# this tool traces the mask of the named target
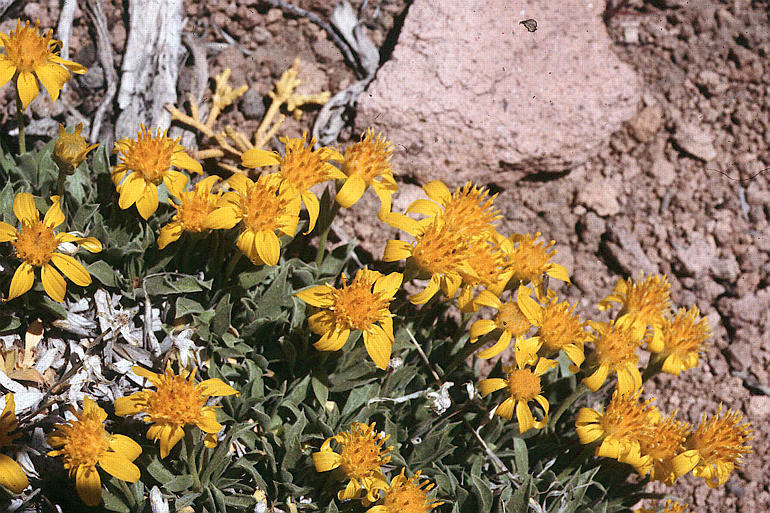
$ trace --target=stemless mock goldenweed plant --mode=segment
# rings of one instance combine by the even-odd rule
[[[26,474],[19,464],[6,454],[0,454],[0,485],[4,486],[16,494],[21,493],[29,484]],[[4,395],[5,405],[0,417],[0,449],[10,446],[20,435],[18,432],[18,421],[15,412],[15,401],[13,393]]]
[[[382,500],[377,504],[368,508],[365,513],[425,513],[445,503],[442,501],[428,499],[428,493],[435,485],[426,480],[420,481],[422,471],[418,471],[410,478],[405,477],[405,469],[402,468],[399,474],[393,477],[384,492]]]

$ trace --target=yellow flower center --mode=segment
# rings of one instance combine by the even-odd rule
[[[18,21],[16,30],[9,33],[8,43],[5,48],[8,58],[15,66],[19,72],[31,72],[35,70],[46,63],[53,54],[51,50],[52,34],[52,29],[41,36],[38,31],[39,21],[36,24],[34,28],[29,26],[29,20],[23,27]]]
[[[60,167],[70,170],[78,167],[84,160],[90,148],[79,132],[73,133],[67,133],[65,132],[60,134],[54,146],[53,159]]]
[[[507,382],[510,395],[515,400],[526,402],[530,401],[540,394],[541,390],[541,381],[540,377],[536,375],[529,369],[513,369],[509,368],[507,371]]]
[[[553,301],[545,305],[542,320],[542,325],[539,330],[539,334],[543,343],[543,348],[546,354],[550,355],[558,352],[571,343],[581,344],[586,339],[586,333],[583,329],[585,324],[576,313],[574,315],[575,304],[571,308],[567,301],[559,303]]]
[[[95,466],[100,458],[109,448],[109,436],[105,430],[103,422],[96,417],[82,415],[79,419],[72,422],[70,426],[64,426],[63,429],[66,433],[66,439],[60,452],[64,459],[64,466],[68,469],[80,466]]]
[[[640,345],[642,341],[637,339],[634,335],[633,326],[629,325],[625,327],[612,323],[595,343],[597,356],[600,362],[608,364],[611,368],[615,368],[627,362],[636,362],[638,358],[635,352]]]
[[[548,270],[549,260],[555,255],[555,251],[548,251],[556,242],[552,241],[546,245],[543,241],[537,242],[536,241],[540,234],[536,233],[534,237],[528,234],[522,237],[518,245],[510,256],[510,266],[515,272],[515,277],[522,281],[529,281],[543,274]]]
[[[415,481],[417,476],[413,476],[411,479],[401,481],[397,484],[391,486],[386,492],[383,504],[388,513],[427,513],[432,508],[427,501],[427,492]]]
[[[246,227],[254,231],[271,231],[279,228],[281,224],[280,219],[284,217],[290,201],[284,196],[279,194],[279,185],[269,185],[260,181],[258,181],[248,188],[246,196],[243,202],[242,207],[244,214],[243,220]]]
[[[639,396],[639,392],[629,397],[620,394],[615,391],[610,402],[601,418],[600,422],[605,436],[613,436],[617,438],[637,438],[647,426],[649,417],[652,412],[649,407],[652,400],[648,400],[640,403],[638,400]]]
[[[663,320],[664,314],[668,308],[670,303],[670,285],[666,280],[659,276],[651,276],[641,282],[637,283],[631,282],[628,287],[624,303],[624,312],[631,314],[634,318],[649,324],[655,324]]]
[[[497,327],[508,332],[514,337],[516,337],[524,334],[530,329],[531,325],[519,307],[514,301],[502,304],[495,319]]]
[[[344,274],[342,288],[334,291],[334,303],[333,312],[338,324],[350,329],[365,330],[369,328],[376,322],[381,320],[385,316],[389,316],[387,309],[392,298],[386,297],[384,293],[372,293],[372,283],[363,279],[359,273],[350,285],[346,285]]]
[[[495,285],[507,269],[507,262],[504,253],[500,250],[499,246],[495,246],[485,241],[472,245],[471,254],[467,260],[468,264],[475,271],[477,278],[463,276],[465,283],[479,283],[487,287]]]
[[[342,170],[347,176],[355,175],[359,176],[368,183],[371,183],[374,178],[391,172],[390,165],[390,158],[392,151],[392,144],[388,142],[380,133],[374,138],[373,131],[369,128],[361,141],[346,148],[344,156],[344,162],[342,166]]]
[[[351,433],[344,433],[340,435],[343,439],[341,453],[341,467],[348,478],[357,479],[370,476],[375,471],[379,469],[381,465],[389,461],[389,456],[383,456],[391,449],[382,447],[388,436],[374,431],[374,427],[358,423],[354,427]]]
[[[127,169],[140,173],[148,181],[158,186],[171,167],[171,158],[177,147],[176,141],[158,132],[154,138],[149,129],[143,129],[139,133],[136,141],[128,140],[128,149],[125,155],[121,155],[121,159],[124,163]]]
[[[654,460],[661,461],[669,460],[683,451],[683,444],[690,430],[689,425],[676,421],[671,415],[665,419],[645,430],[640,438],[640,443],[642,454],[651,456]]]
[[[701,465],[713,465],[721,463],[738,463],[743,454],[751,453],[751,448],[745,444],[752,439],[751,433],[752,431],[747,423],[740,424],[742,417],[738,412],[729,412],[723,416],[719,414],[706,421],[705,415],[695,432],[691,434],[687,441],[688,447],[698,450],[701,457]]]
[[[21,229],[17,240],[13,243],[15,247],[17,257],[22,260],[34,266],[40,267],[48,262],[59,245],[52,228],[47,227],[42,221],[37,220],[30,225],[24,224]]]
[[[480,189],[469,183],[454,192],[444,206],[443,217],[454,230],[463,231],[475,237],[486,237],[494,230],[493,222],[500,218],[499,210],[495,209],[493,200],[497,196],[488,197],[487,189]]]
[[[457,270],[466,259],[468,255],[468,249],[461,234],[442,223],[433,222],[417,241],[412,252],[412,257],[419,268],[430,273],[448,273]]]
[[[294,186],[300,192],[306,191],[315,185],[328,180],[328,173],[325,169],[327,162],[322,157],[322,150],[313,151],[312,146],[316,143],[313,138],[306,147],[304,137],[300,139],[286,139],[286,152],[280,163],[280,173],[283,179]]]
[[[693,307],[689,312],[683,308],[677,311],[675,318],[671,322],[664,325],[664,351],[670,354],[676,354],[683,360],[688,354],[699,351],[704,343],[710,336],[710,329],[707,318],[697,319],[699,313],[697,307]]]
[[[175,206],[178,213],[178,218],[182,225],[184,230],[190,232],[201,232],[205,229],[203,223],[207,216],[216,209],[217,196],[204,191],[200,191],[192,192],[188,191],[181,194],[181,204]]]
[[[177,376],[168,373],[160,376],[156,391],[146,391],[147,397],[147,406],[146,410],[152,418],[152,422],[164,421],[181,426],[195,423],[201,419],[201,411],[207,399],[196,388],[195,383],[181,375]]]

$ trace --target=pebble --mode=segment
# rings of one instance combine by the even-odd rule
[[[621,209],[618,199],[619,193],[619,187],[617,183],[613,181],[599,178],[601,179],[595,179],[586,184],[578,193],[577,198],[577,202],[594,211],[601,217],[608,217],[619,213]]]
[[[751,421],[757,424],[770,419],[770,396],[760,395],[751,396],[749,402],[748,415]]]
[[[660,185],[667,186],[672,184],[676,177],[675,166],[664,157],[660,156],[653,163],[651,167],[650,172]]]
[[[734,256],[730,253],[728,253],[726,258],[718,259],[714,261],[710,271],[711,275],[716,279],[731,283],[736,280],[740,272],[740,268],[738,263]]]
[[[265,112],[265,108],[262,96],[256,88],[252,87],[239,99],[239,111],[248,119],[261,119]]]
[[[656,104],[645,107],[636,116],[629,121],[632,135],[640,142],[646,142],[652,138],[660,129],[663,123],[663,111],[661,105]]]
[[[694,157],[707,162],[716,159],[717,152],[714,146],[714,137],[704,128],[694,124],[682,123],[677,126],[674,138],[677,145],[685,152]]]
[[[715,250],[713,240],[709,240],[694,232],[692,236],[693,241],[689,246],[677,248],[676,255],[684,270],[689,275],[699,276],[711,267],[715,257]]]

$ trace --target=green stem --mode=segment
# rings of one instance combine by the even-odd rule
[[[320,235],[317,252],[315,260],[316,266],[320,268],[324,258],[328,236],[333,222],[340,208],[339,202],[338,204],[334,198],[331,204],[328,215],[328,219],[324,226]]]
[[[560,472],[556,479],[561,480],[569,476],[580,466],[586,461],[589,456],[593,455],[595,451],[596,443],[590,443],[583,447],[583,448],[579,454],[570,460],[570,462],[566,468]]]
[[[468,342],[463,348],[452,356],[450,362],[445,371],[445,375],[449,375],[454,370],[458,367],[472,354],[482,347],[490,338],[485,336],[473,343]]]
[[[194,442],[191,428],[185,428],[185,442],[187,457],[188,470],[193,479],[193,491],[201,491],[201,485],[199,472],[194,454]]]
[[[573,405],[579,399],[589,392],[588,388],[584,383],[580,382],[572,393],[562,402],[557,410],[550,418],[548,424],[549,429],[553,430],[557,422],[567,409]]]
[[[239,263],[242,256],[243,255],[239,248],[236,247],[231,257],[225,270],[223,281],[223,285],[225,285],[229,279],[238,263]]]
[[[117,479],[122,492],[125,497],[129,503],[129,507],[132,511],[136,506],[136,500],[133,493],[129,487],[126,482],[120,479]]]
[[[642,376],[643,383],[657,374],[661,371],[666,357],[660,353],[653,353],[650,358]]]
[[[24,127],[23,110],[23,106],[18,89],[18,83],[16,83],[16,101],[18,124],[18,137],[19,149],[20,155],[26,153],[26,143]]]
[[[60,198],[60,202],[62,202],[64,197],[64,187],[67,174],[60,170],[59,169],[59,173],[57,181],[57,194]]]

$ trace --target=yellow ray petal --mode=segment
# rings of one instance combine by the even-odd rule
[[[147,183],[141,196],[137,199],[136,204],[137,209],[142,217],[146,220],[153,214],[156,212],[159,203],[157,187],[152,183]]]
[[[196,385],[196,389],[200,391],[203,395],[220,397],[222,396],[236,395],[240,393],[235,389],[221,380],[216,378],[211,378],[201,382]]]
[[[385,370],[389,364],[392,348],[392,343],[384,332],[381,327],[374,325],[370,331],[363,331],[363,337],[365,346],[368,353],[378,368]]]
[[[359,200],[365,192],[367,184],[359,175],[353,175],[348,177],[341,189],[336,193],[336,200],[342,208],[349,208]]]
[[[118,453],[111,451],[106,451],[99,457],[99,464],[105,471],[121,480],[132,483],[138,481],[141,476],[139,468],[126,457]]]
[[[76,475],[76,490],[83,503],[92,507],[97,506],[101,500],[101,482],[98,472],[94,466],[81,465],[77,468]]]
[[[519,424],[520,433],[523,433],[534,427],[535,423],[534,419],[532,415],[530,407],[523,401],[517,401],[516,408],[516,412],[517,420]]]
[[[260,258],[265,264],[273,266],[278,263],[280,256],[280,242],[276,234],[272,231],[261,230],[255,234],[255,239],[254,243],[258,254]]]
[[[31,72],[27,71],[21,71],[18,76],[17,81],[17,86],[20,98],[22,102],[23,108],[26,108],[31,102],[38,95],[39,91],[37,80]]]
[[[0,221],[0,242],[8,242],[15,241],[18,237],[19,233],[14,227],[7,223]]]
[[[312,454],[312,456],[316,471],[323,472],[331,470],[339,467],[341,463],[341,459],[340,455],[332,451],[320,451]]]
[[[479,381],[479,386],[480,392],[483,398],[484,397],[489,394],[496,391],[507,387],[507,380],[500,378],[489,378]]]
[[[41,267],[41,281],[46,292],[54,301],[63,302],[66,294],[66,282],[59,272],[48,262]]]
[[[127,436],[120,434],[112,434],[109,440],[109,445],[111,449],[120,454],[129,461],[133,461],[141,454],[142,450],[140,445],[132,439]]]
[[[197,161],[191,157],[184,151],[178,151],[173,154],[170,160],[172,165],[178,168],[185,169],[193,172],[197,174],[202,174],[203,170],[202,165]]]
[[[15,494],[21,493],[29,484],[27,476],[20,465],[15,461],[9,457],[3,454],[0,454],[0,483]]]
[[[28,193],[20,193],[14,198],[13,209],[14,213],[18,220],[25,224],[31,224],[40,219],[40,214],[35,206],[32,194]]]
[[[43,222],[44,225],[50,228],[54,228],[60,225],[65,222],[65,217],[60,207],[60,200],[59,196],[51,196],[52,204],[49,208],[45,215]]]
[[[32,287],[34,283],[34,267],[26,262],[22,262],[15,272],[10,285],[8,300],[10,300],[20,296],[29,291]]]
[[[48,92],[53,102],[56,101],[63,86],[70,77],[70,73],[63,67],[53,62],[49,62],[35,68],[35,73],[40,81]]]
[[[71,256],[59,253],[54,253],[51,257],[51,262],[74,283],[80,286],[88,286],[92,281],[91,277],[87,270],[76,260]]]

